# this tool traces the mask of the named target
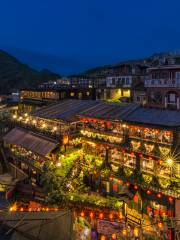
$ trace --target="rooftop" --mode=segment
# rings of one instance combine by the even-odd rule
[[[37,111],[31,115],[41,118],[58,120],[66,122],[73,122],[78,121],[78,117],[84,117],[91,118],[108,120],[113,121],[121,121],[130,122],[138,124],[144,124],[161,126],[168,127],[180,127],[180,112],[178,111],[165,109],[145,108],[137,104],[133,103],[129,104],[125,103],[113,103],[101,102],[90,100],[63,100],[61,102],[44,107]]]
[[[73,122],[78,120],[77,116],[80,112],[90,108],[98,104],[98,102],[97,101],[89,100],[77,100],[71,99],[73,100],[64,100],[59,102],[55,104],[50,105],[40,109],[32,114],[33,116],[46,119],[55,119],[67,122]]]

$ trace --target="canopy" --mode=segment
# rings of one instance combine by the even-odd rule
[[[23,129],[18,128],[14,128],[3,137],[3,140],[7,143],[15,145],[20,146],[37,154],[43,156],[45,156],[53,150],[58,146],[58,142],[48,138],[42,137],[31,132],[29,132]]]

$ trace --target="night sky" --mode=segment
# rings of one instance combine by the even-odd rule
[[[41,64],[54,70],[66,74],[80,71],[93,66],[112,63],[116,63],[122,60],[141,58],[145,57],[154,53],[166,51],[175,51],[180,49],[180,0],[77,0],[0,0],[0,47],[7,50],[26,62],[32,65],[41,67]]]

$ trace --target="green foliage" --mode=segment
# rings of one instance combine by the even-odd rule
[[[171,181],[167,179],[163,178],[160,178],[159,176],[158,180],[159,184],[161,187],[161,188],[166,189],[171,185]]]
[[[124,167],[123,170],[126,176],[126,177],[130,177],[133,173],[133,172],[130,168],[126,167]]]

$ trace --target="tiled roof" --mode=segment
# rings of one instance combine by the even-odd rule
[[[151,108],[147,108],[139,107],[128,115],[124,116],[122,120],[130,122],[136,122],[136,123],[157,125],[169,127],[176,127],[180,126],[180,111],[167,110]]]
[[[77,120],[77,114],[78,114],[82,111],[98,104],[98,102],[91,100],[63,100],[58,103],[42,108],[32,114],[34,116],[46,119],[56,119],[69,122],[72,122]]]
[[[53,150],[58,146],[58,142],[50,139],[47,139],[43,137],[41,137],[35,134],[19,128],[14,128],[3,137],[3,140],[7,143],[12,144],[23,147],[24,148],[38,154],[42,156],[45,156]]]
[[[123,115],[127,114],[137,108],[139,106],[136,104],[121,104],[103,103],[99,103],[99,104],[95,106],[80,113],[79,115],[91,118],[96,118],[108,120],[121,120]]]

